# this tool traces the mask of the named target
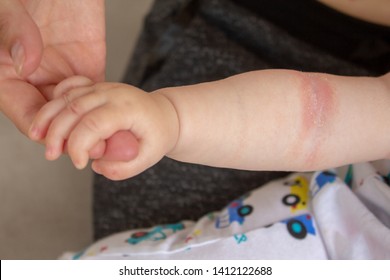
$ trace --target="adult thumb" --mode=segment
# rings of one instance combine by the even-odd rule
[[[40,64],[42,58],[43,48],[43,43],[40,31],[38,27],[23,4],[18,0],[2,0],[0,3],[0,16],[1,20],[0,25],[0,47],[7,49],[12,59],[16,72],[21,78],[25,78],[36,70]]]

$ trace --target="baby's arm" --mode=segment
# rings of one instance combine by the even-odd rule
[[[83,168],[88,160],[88,151],[99,141],[120,130],[130,130],[137,137],[140,147],[139,154],[135,160],[127,162],[96,160],[92,166],[94,170],[112,179],[122,179],[136,175],[155,163],[165,155],[180,161],[216,166],[252,170],[316,170],[353,162],[366,161],[389,157],[390,151],[390,128],[387,123],[390,118],[390,74],[380,78],[346,77],[322,74],[314,74],[285,70],[266,70],[242,74],[219,81],[188,86],[162,89],[149,94],[129,86],[118,84],[99,84],[83,90],[77,89],[68,92],[69,104],[66,109],[59,113],[51,124],[47,137],[48,143],[56,143],[57,139],[68,139],[69,153],[76,166]],[[38,116],[35,125],[40,125],[52,121]]]
[[[164,89],[157,91],[171,100],[177,110],[180,122],[180,136],[177,145],[168,156],[177,160],[214,166],[252,170],[289,170],[303,171],[316,170],[343,165],[348,163],[367,161],[390,157],[390,73],[379,78],[357,77],[348,77],[283,70],[266,70],[246,73],[218,81],[190,86]]]

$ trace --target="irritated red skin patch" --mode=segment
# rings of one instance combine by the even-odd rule
[[[306,162],[307,166],[313,166],[319,156],[320,148],[326,136],[327,128],[329,124],[329,120],[334,114],[335,105],[334,98],[334,91],[327,79],[326,74],[306,73],[300,73],[300,87],[302,106],[302,130],[301,134],[303,143],[308,143],[305,150],[308,154],[305,154]]]

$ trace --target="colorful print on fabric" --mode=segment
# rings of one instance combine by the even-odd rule
[[[316,183],[319,187],[320,188],[324,187],[327,184],[332,183],[336,181],[336,174],[330,171],[325,171],[318,174],[315,179]]]
[[[72,259],[75,260],[79,260],[84,254],[85,250],[81,251],[73,255]]]
[[[314,183],[312,187],[312,197],[316,196],[319,191],[324,187],[329,184],[331,184],[335,182],[337,178],[337,176],[335,172],[330,170],[326,170],[328,171],[324,171],[316,173],[315,174],[313,178],[314,178]]]
[[[352,188],[353,176],[353,166],[352,164],[348,166],[348,168],[347,172],[345,176],[344,182],[351,188]]]
[[[151,241],[157,241],[165,239],[168,235],[184,229],[184,224],[182,223],[179,223],[175,224],[169,224],[155,227],[149,231],[141,231],[133,233],[130,238],[125,241],[128,243],[134,245],[138,244],[144,241],[150,240]]]
[[[202,233],[203,232],[199,229],[198,229],[194,231],[189,235],[185,238],[185,243],[187,243],[194,239],[195,238],[201,235]]]
[[[244,199],[248,196],[244,196],[231,202],[223,211],[216,220],[215,224],[216,228],[224,228],[228,227],[234,222],[236,222],[241,225],[245,222],[245,217],[251,214],[254,208],[250,205],[244,205]]]
[[[234,238],[238,245],[240,245],[240,244],[248,241],[248,237],[244,234],[236,234],[235,233]]]
[[[305,214],[290,218],[282,221],[282,223],[286,224],[288,232],[290,233],[290,235],[297,239],[303,239],[308,235],[306,234],[316,235],[316,232],[313,223],[312,218],[310,214]]]
[[[302,176],[298,176],[292,181],[288,181],[284,183],[286,185],[290,187],[290,193],[284,196],[282,199],[283,204],[290,207],[293,213],[299,210],[302,210],[307,208],[307,203],[309,195],[309,186],[308,182],[306,178]]]

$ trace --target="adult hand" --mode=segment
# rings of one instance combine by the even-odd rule
[[[95,82],[104,80],[105,60],[105,29],[104,0],[68,0],[64,1],[44,0],[2,0],[0,6],[0,109],[16,126],[20,131],[26,135],[34,116],[47,101],[52,99],[53,89],[61,81],[68,77],[76,75],[85,75]],[[107,141],[108,147],[100,144],[92,157],[101,157],[105,151],[108,158],[116,157],[119,153],[117,147],[110,148],[110,143],[120,144],[122,140],[115,140],[115,134],[112,141]],[[116,155],[109,155],[112,150],[116,151]]]
[[[83,74],[96,82],[104,79],[105,58],[104,0],[72,0],[62,1],[42,0],[38,1],[30,0],[2,0],[0,6],[1,23],[0,32],[1,43],[0,52],[0,108],[15,124],[22,132],[26,135],[33,116],[46,100],[50,100],[52,91],[55,85],[67,77],[79,74]]]

